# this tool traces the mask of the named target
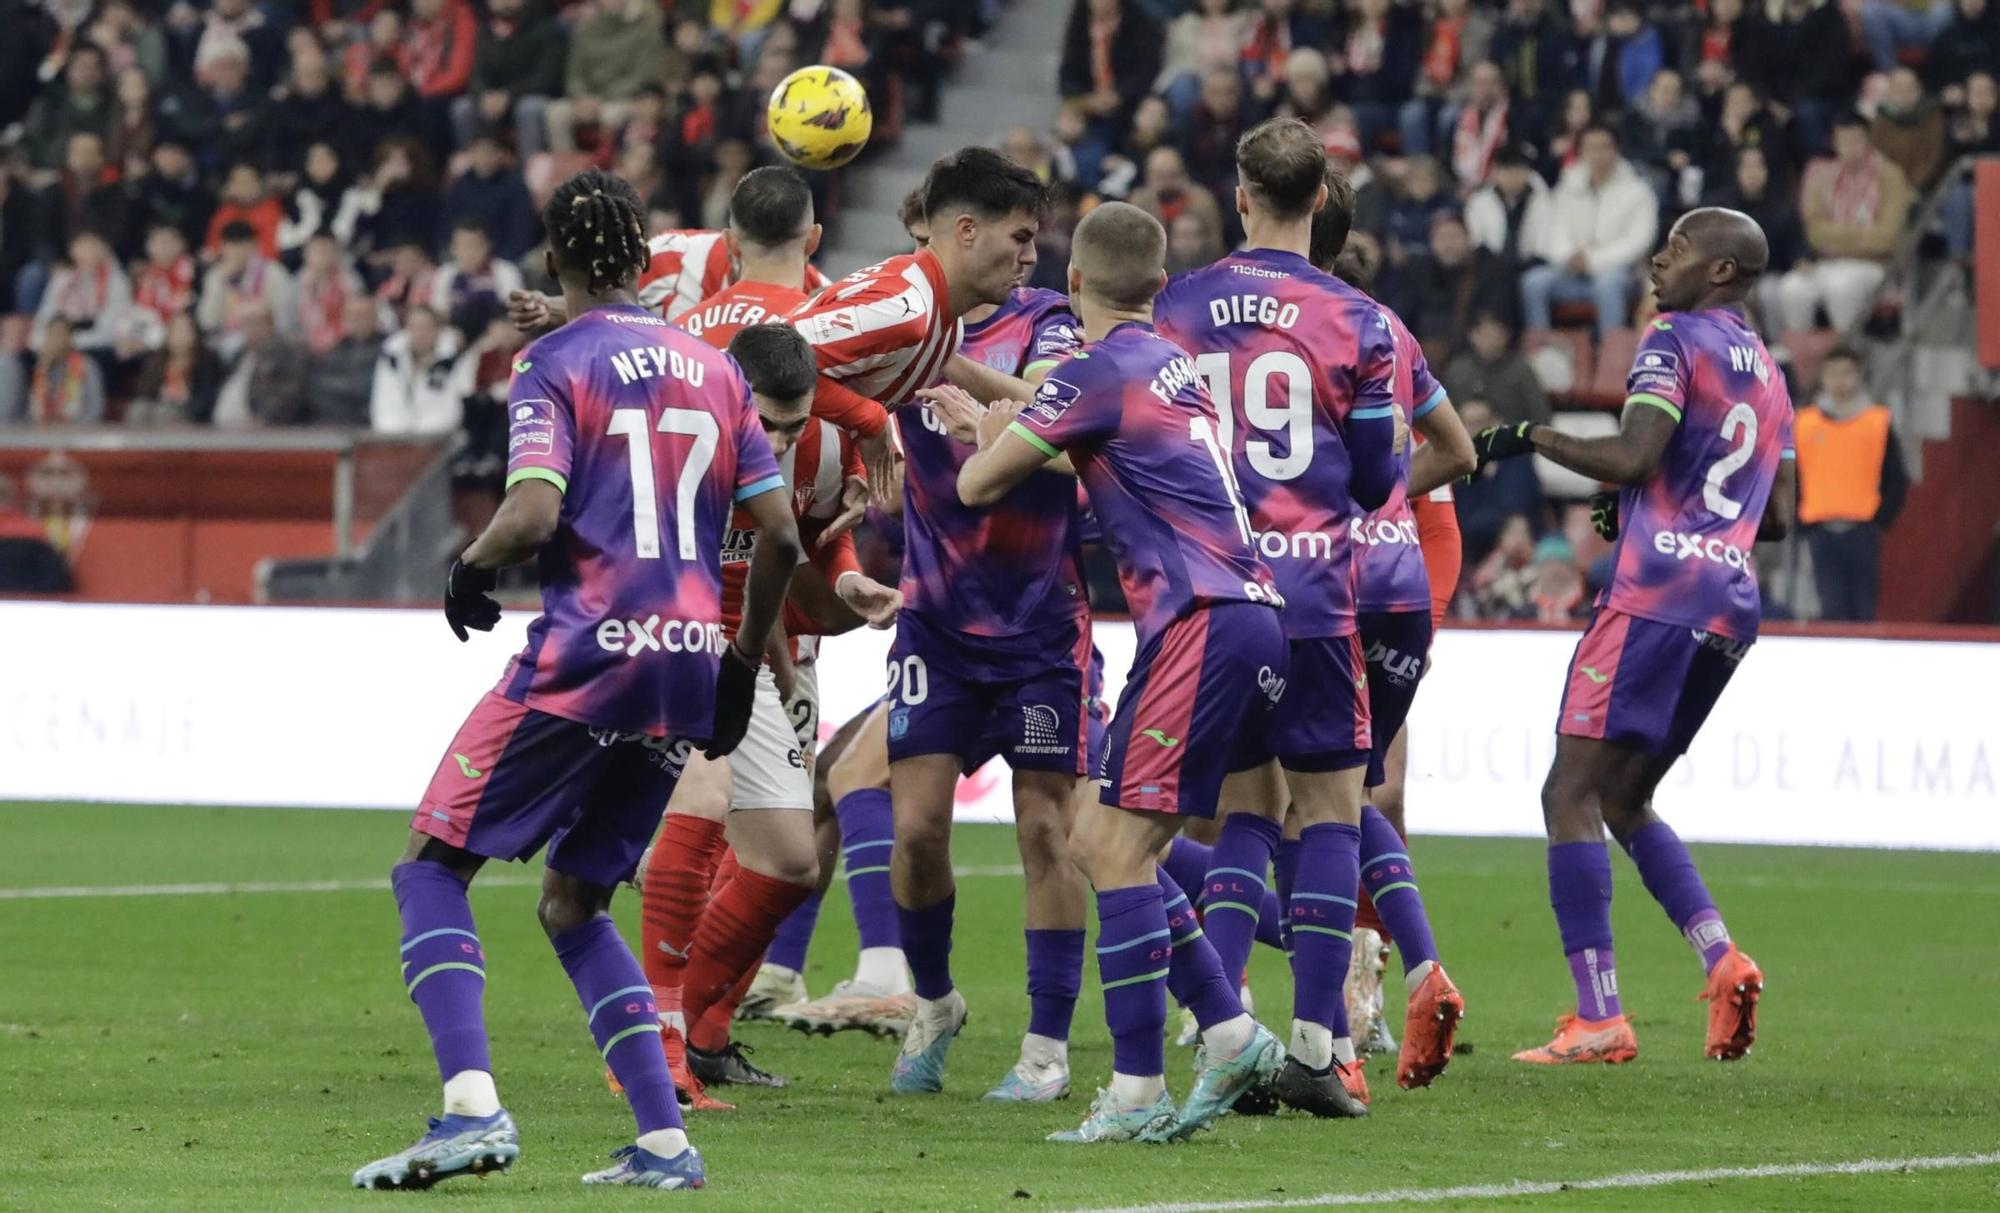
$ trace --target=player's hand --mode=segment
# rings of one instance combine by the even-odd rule
[[[461,560],[455,560],[448,572],[444,596],[444,609],[447,620],[458,640],[463,643],[469,640],[468,629],[490,633],[502,613],[500,606],[490,595],[497,583],[497,570],[471,568]]]
[[[1392,409],[1392,417],[1394,425],[1394,438],[1392,446],[1392,454],[1399,459],[1409,447],[1411,431],[1409,422],[1400,408]]]
[[[858,443],[866,469],[871,492],[876,506],[887,509],[892,500],[900,504],[903,485],[903,460],[891,438],[889,430],[870,438],[861,438]]]
[[[929,403],[933,415],[943,426],[947,436],[958,442],[972,444],[978,441],[978,424],[986,409],[964,389],[950,384],[942,384],[936,387],[921,390],[915,395]]]
[[[863,574],[849,572],[841,575],[835,588],[839,599],[875,629],[880,630],[893,626],[904,600],[900,589],[882,584]]]
[[[829,543],[856,526],[864,519],[872,498],[872,492],[866,476],[850,475],[844,479],[842,494],[842,510],[821,532],[817,546],[823,548]]]
[[[1590,518],[1593,529],[1600,537],[1608,542],[1617,540],[1620,528],[1620,492],[1613,490],[1596,492],[1590,499]]]
[[[1024,402],[1004,399],[994,401],[980,419],[977,430],[978,447],[983,450],[995,443],[1008,427],[1027,407]]]
[[[557,310],[553,300],[539,292],[530,290],[514,290],[509,293],[507,301],[507,319],[524,334],[534,335],[559,326],[560,322],[556,317]]]
[[[753,707],[760,662],[744,654],[735,643],[730,643],[721,658],[716,687],[711,739],[703,755],[712,761],[729,755],[740,745],[747,731]]]
[[[1533,453],[1534,448],[1528,434],[1534,426],[1529,421],[1513,425],[1487,427],[1474,436],[1473,441],[1477,462],[1473,476],[1492,462],[1514,458]]]

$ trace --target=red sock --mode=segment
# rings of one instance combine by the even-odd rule
[[[725,845],[716,864],[708,892],[711,900],[734,878],[740,869],[739,863],[733,847]]]
[[[1372,900],[1365,889],[1360,890],[1355,922],[1355,930],[1366,928],[1374,930],[1381,936],[1384,946],[1393,946],[1394,939],[1380,917]]]
[[[683,979],[683,1009],[691,1028],[716,1005],[726,1000],[732,988],[760,959],[784,918],[810,895],[814,886],[784,882],[741,867],[734,879],[712,900],[698,927]],[[723,1041],[727,1040],[725,1019]]]
[[[735,1012],[755,979],[760,967],[761,955],[748,966],[723,998],[714,1003],[702,1016],[699,1022],[689,1024],[689,1042],[695,1047],[708,1052],[716,1052],[728,1047]]]
[[[723,824],[687,814],[668,815],[649,859],[641,894],[642,920],[642,966],[663,1013],[678,1008],[679,990],[695,930],[709,899],[710,885],[723,842]]]

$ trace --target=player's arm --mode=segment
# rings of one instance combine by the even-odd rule
[[[1454,502],[1449,489],[1441,488],[1424,495],[1410,498],[1431,595],[1431,616],[1434,629],[1440,624],[1455,593],[1462,572],[1463,544]]]
[[[1757,540],[1761,542],[1782,540],[1790,534],[1796,524],[1797,490],[1797,473],[1796,460],[1791,450],[1785,450],[1780,458],[1773,485],[1758,529]]]
[[[1657,397],[1637,395],[1627,400],[1618,434],[1594,438],[1578,438],[1548,426],[1528,425],[1526,437],[1534,452],[1588,478],[1620,485],[1640,484],[1653,476],[1680,420],[1680,409]]]
[[[1388,502],[1401,469],[1399,438],[1400,416],[1393,397],[1394,345],[1385,324],[1379,332],[1379,348],[1374,341],[1361,354],[1355,379],[1354,406],[1348,413],[1342,435],[1351,460],[1350,496],[1363,510],[1372,511]]]
[[[509,390],[509,459],[505,498],[491,521],[448,571],[443,604],[449,625],[461,643],[469,639],[468,630],[491,631],[501,612],[489,593],[496,586],[498,570],[526,561],[553,537],[558,526],[572,458],[574,429],[564,382],[529,358],[519,360]]]
[[[522,289],[510,292],[507,302],[507,318],[525,335],[532,338],[561,327],[568,319],[565,302],[561,296],[549,296],[536,291]]]
[[[968,393],[984,405],[1001,400],[1024,400],[1032,397],[1040,377],[1046,377],[1049,367],[1040,367],[1035,381],[1006,374],[955,352],[946,363],[944,375],[946,381]]]
[[[991,505],[1037,470],[1044,468],[1063,452],[1016,421],[1026,406],[1017,401],[1000,400],[990,406],[980,420],[977,432],[979,448],[961,469],[957,483],[960,500],[969,507],[982,508]]]
[[[501,505],[488,525],[459,558],[469,569],[496,570],[524,562],[534,556],[554,534],[558,524],[563,498],[563,490],[547,479],[521,479],[509,488]]]
[[[741,627],[734,643],[754,666],[779,618],[792,576],[804,553],[790,501],[790,496],[782,485],[743,500],[738,504],[750,515],[757,537],[747,576]]]
[[[1415,413],[1414,428],[1424,440],[1413,453],[1406,496],[1414,503],[1437,489],[1472,473],[1478,464],[1471,440],[1441,384],[1429,399],[1419,405]]]

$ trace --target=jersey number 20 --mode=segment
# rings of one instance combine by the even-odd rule
[[[676,485],[675,514],[678,554],[683,562],[699,558],[696,499],[719,442],[719,425],[714,415],[695,409],[665,408],[653,429],[657,432],[692,436],[693,444],[680,469]],[[637,557],[644,559],[659,559],[661,543],[659,507],[646,409],[620,408],[612,410],[607,433],[626,436],[629,469],[632,485],[634,538]]]

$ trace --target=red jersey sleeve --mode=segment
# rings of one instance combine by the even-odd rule
[[[1455,503],[1446,488],[1409,502],[1416,521],[1431,594],[1431,616],[1434,630],[1439,626],[1455,593],[1462,569],[1463,550]]]

